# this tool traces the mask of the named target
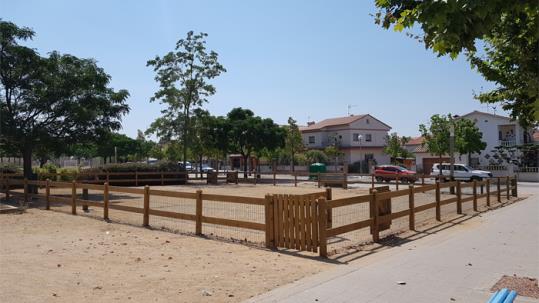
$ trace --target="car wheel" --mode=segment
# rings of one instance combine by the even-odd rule
[[[375,178],[377,182],[382,182],[383,180],[383,178],[381,177],[377,177]]]
[[[482,181],[482,178],[478,176],[472,176],[471,179],[471,181]]]

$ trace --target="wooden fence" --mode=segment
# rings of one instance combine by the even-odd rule
[[[473,210],[478,211],[478,199],[486,197],[486,204],[489,208],[494,202],[502,203],[502,198],[518,197],[516,177],[499,177],[481,181],[461,182],[457,181],[416,186],[411,184],[405,189],[381,192],[375,189],[369,194],[337,199],[332,199],[331,189],[303,195],[267,195],[263,198],[211,194],[203,193],[202,189],[195,192],[180,192],[152,189],[148,186],[141,188],[135,188],[112,186],[108,184],[93,184],[72,182],[42,181],[34,181],[6,178],[2,179],[2,187],[7,199],[12,195],[21,196],[26,202],[32,197],[37,197],[45,200],[45,208],[50,210],[51,202],[70,205],[72,214],[77,214],[77,206],[103,208],[103,219],[109,220],[109,209],[142,214],[142,226],[151,226],[151,216],[165,217],[195,222],[194,234],[203,235],[203,223],[254,230],[265,233],[265,245],[269,248],[284,248],[315,252],[319,251],[320,255],[324,257],[328,255],[328,238],[369,227],[374,242],[380,241],[380,230],[390,225],[392,220],[404,217],[408,217],[409,229],[415,229],[415,217],[417,213],[433,209],[436,220],[441,221],[441,206],[455,204],[457,214],[462,213],[462,203],[473,202]],[[261,207],[264,213],[264,222],[256,222],[209,216],[203,212],[203,205],[209,201],[215,201],[237,205],[253,205]],[[363,204],[368,205],[370,218],[335,227],[332,222],[332,212],[342,207]],[[196,200],[196,214],[165,210],[152,207],[155,197],[170,197]],[[143,206],[139,207],[109,203],[110,192],[128,193],[143,196]],[[77,193],[77,189],[99,191],[103,196],[103,201],[96,201],[80,198]],[[391,212],[391,198],[408,197],[408,209]],[[422,205],[415,206],[416,193],[434,192],[434,200]],[[71,195],[63,196],[51,195],[51,188],[71,188]],[[446,199],[441,199],[441,189],[455,187],[456,194]],[[29,192],[29,186],[39,187],[46,192]],[[462,191],[470,187],[472,194],[463,198]],[[11,190],[11,186],[23,187],[23,193]],[[478,191],[479,188],[485,188],[486,192]],[[492,202],[492,196],[497,198]]]

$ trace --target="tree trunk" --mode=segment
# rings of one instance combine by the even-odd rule
[[[471,165],[471,153],[468,153],[468,163],[467,163],[470,167]]]
[[[292,165],[292,172],[295,172],[295,167],[294,156],[295,156],[293,152],[292,154],[292,161],[291,159],[292,163],[291,161]]]
[[[247,179],[248,163],[248,155],[243,155],[244,165],[244,179]]]
[[[45,165],[47,161],[47,159],[43,157],[39,159],[40,163],[40,168],[43,168],[44,164]]]
[[[22,152],[23,154],[23,172],[24,178],[32,179],[33,175],[32,168],[32,148],[30,145],[26,146],[25,146]]]
[[[439,164],[439,174],[441,177],[442,173],[442,155],[439,155],[439,161],[440,159]]]

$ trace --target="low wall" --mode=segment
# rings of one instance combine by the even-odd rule
[[[518,181],[527,182],[539,182],[539,173],[535,172],[519,172],[518,174],[517,172],[518,180]]]

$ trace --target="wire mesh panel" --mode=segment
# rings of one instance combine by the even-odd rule
[[[202,206],[202,234],[209,236],[233,241],[248,242],[258,245],[264,244],[265,238],[265,203],[264,199],[258,198],[245,198],[244,203],[237,203],[233,200],[240,201],[226,196],[208,195],[204,195]]]
[[[142,225],[143,221],[144,193],[144,189],[109,186],[108,188],[109,192],[108,197],[109,203],[108,207],[109,211],[109,219],[112,221],[137,225]]]
[[[195,224],[194,217],[196,213],[196,198],[194,193],[172,193],[176,195],[170,197],[171,193],[157,190],[150,190],[149,195],[149,200],[150,214],[149,223],[152,227],[177,233],[195,234]],[[183,219],[180,215],[174,217],[166,217],[161,214],[168,214],[169,211],[177,214],[181,214],[190,215]],[[187,220],[186,218],[191,218],[191,220]]]
[[[366,220],[370,218],[370,207],[368,202],[360,203],[334,208],[329,213],[331,216],[331,228],[337,228],[358,222]],[[329,252],[336,252],[349,247],[368,242],[372,240],[372,236],[370,232],[370,228],[363,228],[348,232],[328,237],[327,248]],[[335,202],[333,200],[329,203]]]

